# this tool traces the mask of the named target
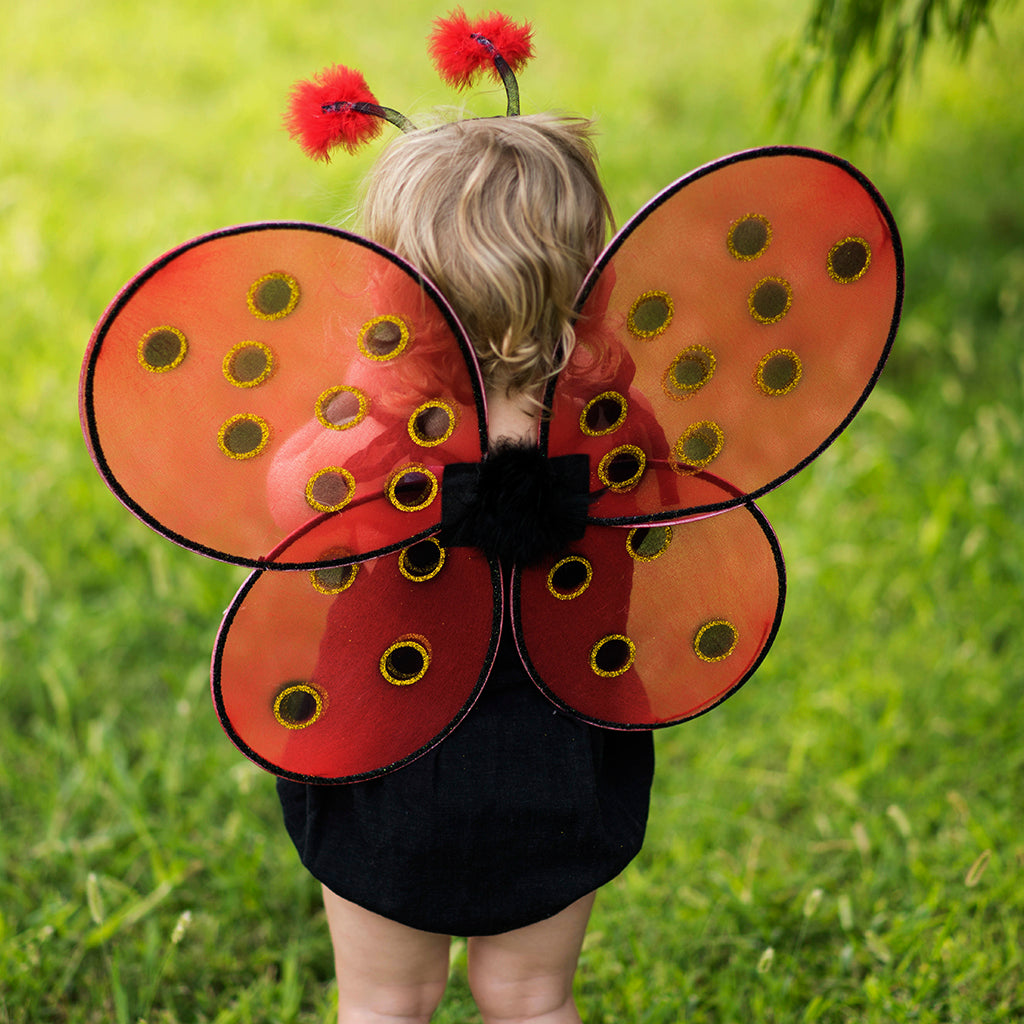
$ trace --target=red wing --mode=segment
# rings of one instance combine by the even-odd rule
[[[785,584],[781,552],[768,523],[751,502],[727,512],[674,525],[655,525],[631,529],[593,525],[568,554],[522,571],[513,586],[513,610],[521,656],[538,685],[560,706],[598,725],[616,728],[643,728],[672,725],[707,711],[740,687],[761,662],[774,639],[782,616]]]
[[[497,645],[501,619],[501,575],[481,553],[465,548],[443,549],[428,537],[399,552],[358,564],[304,571],[252,573],[227,611],[214,654],[212,681],[214,701],[226,732],[245,754],[275,774],[306,782],[349,782],[387,772],[418,756],[445,736],[469,710],[488,675]]]
[[[472,350],[442,297],[406,263],[357,236],[311,224],[259,224],[225,230],[196,240],[166,255],[128,284],[97,327],[83,367],[81,393],[83,425],[98,468],[120,500],[160,533],[211,556],[254,566],[271,557],[277,567],[306,566],[322,555],[312,522],[340,511],[333,545],[349,557],[365,557],[431,533],[440,521],[439,470],[449,462],[478,461],[486,447],[482,391]],[[273,552],[284,542],[286,559]]]
[[[590,511],[593,521],[628,523],[674,520],[739,503],[782,482],[823,450],[847,424],[872,388],[894,338],[902,297],[902,257],[895,224],[881,197],[858,171],[833,156],[812,151],[780,148],[741,153],[709,165],[676,182],[638,213],[611,244],[584,287],[575,352],[554,386],[547,450],[553,456],[582,450],[591,456],[591,491],[604,491]],[[723,480],[733,493],[723,499]]]

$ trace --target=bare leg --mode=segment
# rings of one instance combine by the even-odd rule
[[[471,938],[468,943],[468,970],[470,987],[485,1024],[579,1024],[580,1020],[572,995],[573,980],[595,894],[591,893],[554,917],[517,930],[498,935]]]
[[[450,940],[448,936],[416,930],[375,914],[341,898],[324,887],[324,902],[334,949],[338,986],[338,1024],[427,1024],[441,999],[447,982]]]

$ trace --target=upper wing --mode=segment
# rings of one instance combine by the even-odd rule
[[[300,781],[345,782],[368,778],[401,766],[439,742],[467,713],[488,676],[498,642],[502,617],[500,571],[479,552],[466,548],[445,549],[428,537],[393,553],[359,563],[292,572],[255,572],[247,580],[226,613],[213,656],[212,683],[214,701],[224,729],[246,755],[273,773]]]
[[[591,458],[592,520],[624,524],[674,520],[731,506],[776,486],[820,453],[849,422],[873,386],[894,338],[902,299],[902,255],[894,220],[878,193],[858,171],[836,157],[804,149],[772,148],[735,154],[697,170],[668,187],[629,222],[604,253],[581,291],[577,347],[551,389],[551,421],[542,440],[551,455],[583,451]]]
[[[164,256],[134,279],[115,300],[94,333],[81,374],[82,422],[95,462],[110,487],[131,510],[161,534],[207,555],[243,564],[301,568],[331,558],[369,557],[435,531],[440,521],[439,472],[449,462],[478,461],[487,446],[483,392],[472,349],[448,306],[433,286],[399,258],[355,235],[314,224],[268,223],[231,228],[194,240]],[[335,519],[328,551],[314,525],[326,517]]]

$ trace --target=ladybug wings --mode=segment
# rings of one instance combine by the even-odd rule
[[[576,349],[549,393],[552,414],[542,441],[551,457],[581,451],[589,454],[591,502],[587,535],[566,556],[523,571],[515,580],[517,640],[538,683],[560,704],[599,724],[630,729],[670,724],[704,712],[742,685],[764,657],[780,622],[785,584],[779,545],[751,499],[784,481],[818,455],[848,424],[875,384],[895,335],[903,291],[902,256],[894,220],[879,195],[859,172],[834,156],[802,149],[772,148],[728,156],[677,181],[633,217],[604,253],[581,291]]]
[[[539,686],[557,705],[599,726],[628,729],[669,726],[706,712],[739,688],[754,672],[772,644],[782,617],[785,585],[781,550],[766,520],[751,502],[730,512],[683,522],[626,528],[595,525],[560,558],[550,558],[517,574],[513,584],[514,620],[523,661]]]
[[[405,262],[358,237],[314,225],[268,224],[226,230],[190,243],[160,260],[127,287],[98,326],[82,374],[83,421],[96,464],[116,494],[157,531],[208,555],[258,567],[228,610],[214,653],[213,696],[226,731],[246,754],[271,771],[299,780],[354,781],[397,768],[443,738],[470,709],[489,673],[501,631],[503,588],[498,562],[472,547],[444,547],[440,495],[447,465],[479,463],[488,449],[483,392],[472,349],[440,294]],[[551,411],[541,428],[541,454],[562,465],[587,457],[573,484],[589,504],[588,528],[565,549],[512,572],[510,618],[527,672],[555,704],[597,724],[625,729],[667,725],[702,713],[729,695],[755,671],[775,636],[783,608],[784,576],[778,543],[751,499],[797,472],[839,434],[870,392],[893,340],[902,293],[902,261],[894,223],[882,200],[857,171],[833,157],[805,150],[769,149],[731,156],[682,178],[639,212],[608,247],[581,290],[576,349],[546,395]]]
[[[577,348],[552,390],[552,415],[546,441],[550,455],[583,450],[591,456],[592,521],[622,524],[675,521],[739,504],[778,485],[818,455],[846,427],[873,387],[895,335],[902,297],[902,256],[895,224],[881,197],[859,172],[835,156],[809,150],[779,147],[738,153],[696,170],[658,195],[625,226],[598,262],[581,293]]]
[[[312,224],[258,224],[219,231],[175,249],[135,278],[118,296],[96,329],[82,370],[81,403],[84,428],[97,468],[120,499],[155,530],[206,555],[242,564],[299,567],[393,551],[436,530],[440,522],[439,480],[446,463],[479,460],[486,449],[482,388],[470,345],[438,291],[400,259],[357,236]],[[312,528],[326,519],[332,522],[327,531]]]
[[[499,638],[502,605],[500,571],[479,552],[469,548],[443,548],[431,537],[392,553],[361,563],[298,571],[252,573],[225,615],[214,653],[211,687],[217,711],[226,732],[246,755],[273,773],[300,781],[353,782],[400,767],[443,739],[470,710],[490,671]]]

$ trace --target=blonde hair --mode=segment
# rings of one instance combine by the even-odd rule
[[[362,229],[367,236],[409,260],[440,288],[466,329],[478,355],[486,384],[513,392],[537,385],[562,367],[574,344],[573,303],[585,274],[602,250],[612,214],[597,171],[590,120],[540,113],[526,116],[462,120],[402,135],[389,146],[368,176],[362,207]]]

